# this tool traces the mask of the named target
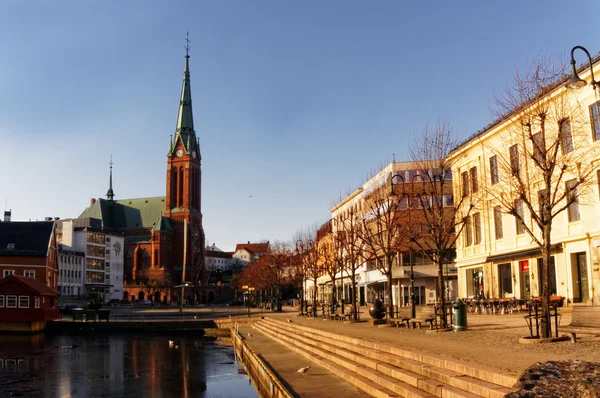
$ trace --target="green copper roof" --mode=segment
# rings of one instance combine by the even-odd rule
[[[153,228],[152,231],[155,232],[174,232],[171,223],[169,219],[165,217],[160,217],[160,219]]]
[[[144,243],[150,243],[151,241],[151,236],[149,235],[138,235],[134,236],[127,236],[123,239],[125,244]]]
[[[198,151],[196,137],[194,128],[192,106],[191,89],[189,67],[189,60],[190,56],[186,53],[185,60],[184,74],[183,79],[181,95],[177,119],[175,136],[173,138],[169,151],[169,155],[171,155],[179,139],[188,155],[193,150]]]
[[[161,223],[161,219],[165,208],[165,197],[153,197],[149,198],[125,199],[114,201],[99,199],[89,207],[83,211],[79,218],[87,217],[101,219],[103,228],[122,229],[145,228],[153,229],[157,223]]]

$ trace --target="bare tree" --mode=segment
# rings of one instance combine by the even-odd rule
[[[495,114],[508,124],[500,139],[511,147],[490,148],[497,158],[498,168],[497,183],[489,185],[486,193],[501,206],[502,211],[515,217],[522,229],[541,250],[542,260],[542,337],[551,337],[551,324],[549,320],[550,291],[549,278],[551,258],[553,222],[567,209],[569,222],[579,218],[579,201],[590,196],[591,187],[598,163],[597,146],[591,145],[586,126],[588,122],[581,106],[562,89],[556,89],[559,79],[564,78],[566,65],[543,58],[537,58],[523,71],[515,71],[513,78],[501,95],[495,96]]]
[[[362,206],[364,214],[362,218],[362,227],[358,231],[367,265],[380,271],[386,278],[386,294],[388,298],[386,315],[388,319],[393,316],[392,283],[392,273],[395,259],[400,251],[408,250],[410,242],[410,224],[408,220],[408,212],[400,208],[396,195],[391,195],[387,185],[377,188],[363,198]]]
[[[348,207],[333,219],[334,243],[338,256],[338,260],[343,260],[343,270],[349,277],[351,284],[351,290],[350,294],[352,309],[352,316],[354,320],[358,320],[358,310],[356,298],[356,272],[362,265],[362,250],[360,238],[360,230],[362,227],[362,217],[357,204]],[[339,255],[340,251],[343,255]]]
[[[441,328],[447,328],[446,296],[444,278],[444,264],[453,261],[456,241],[465,226],[470,213],[475,204],[473,196],[467,197],[453,198],[451,166],[448,160],[448,155],[458,144],[458,140],[448,121],[439,121],[432,127],[426,125],[421,136],[417,137],[411,149],[411,157],[418,171],[418,175],[410,181],[413,186],[413,197],[416,202],[415,208],[411,222],[412,227],[420,230],[420,237],[411,241],[420,253],[431,260],[437,267],[437,284],[436,288],[437,298],[441,311]],[[460,207],[461,211],[457,212]]]

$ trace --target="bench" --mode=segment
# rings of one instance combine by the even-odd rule
[[[411,307],[403,307],[398,310],[398,312],[397,317],[391,318],[389,320],[390,323],[396,327],[403,326],[403,325],[409,327],[409,321],[412,317],[412,311]]]
[[[416,324],[420,330],[422,323],[429,323],[430,329],[433,329],[434,324],[436,315],[435,312],[435,308],[427,306],[423,307],[418,307],[416,313],[416,318],[410,318],[407,323],[413,327],[414,329]]]
[[[564,332],[571,337],[571,342],[576,343],[576,333],[585,334],[600,335],[600,306],[574,306],[573,308],[572,319],[570,324],[564,327],[560,328],[562,332]]]

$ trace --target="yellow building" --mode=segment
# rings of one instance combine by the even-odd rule
[[[590,85],[578,90],[567,90],[564,79],[550,85],[533,73],[516,82],[514,89],[498,102],[505,111],[502,117],[454,149],[449,158],[452,167],[455,197],[471,196],[475,205],[462,208],[458,217],[464,217],[465,225],[457,242],[457,262],[460,297],[482,296],[526,299],[541,295],[542,277],[541,259],[545,225],[552,219],[552,225],[545,236],[550,236],[552,258],[548,274],[550,294],[566,297],[569,302],[600,303],[600,97]],[[590,82],[590,67],[579,69],[581,78]],[[600,71],[600,62],[597,58],[592,66],[597,77]]]

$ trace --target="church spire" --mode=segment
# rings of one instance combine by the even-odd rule
[[[113,165],[112,156],[111,154],[110,169],[110,171],[109,188],[106,195],[108,201],[113,201],[114,195],[114,193],[112,185],[112,169]]]
[[[193,121],[191,91],[189,65],[189,49],[190,51],[189,31],[186,37],[186,47],[185,64],[182,87],[181,95],[178,114],[176,128],[176,133],[174,143],[176,143],[179,135],[187,153],[190,153],[193,148],[190,148],[190,137],[192,142],[195,142],[195,134]]]

